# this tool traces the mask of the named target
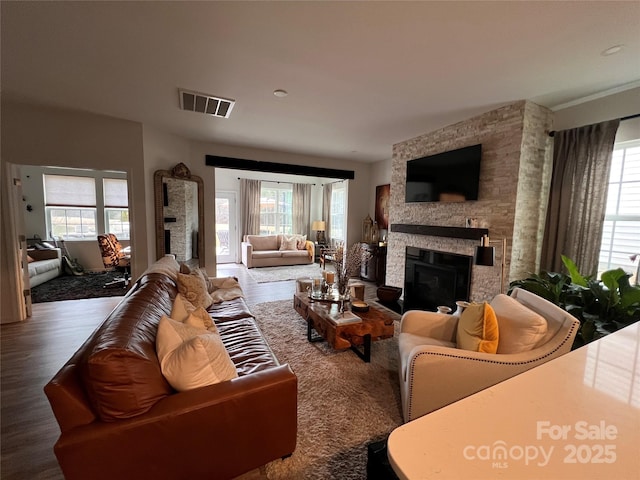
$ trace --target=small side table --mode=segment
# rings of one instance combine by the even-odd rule
[[[315,242],[314,245],[314,263],[318,262],[319,263],[320,262],[321,254],[323,249],[327,248],[327,245],[323,243],[319,243]]]

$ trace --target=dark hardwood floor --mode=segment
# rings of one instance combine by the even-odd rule
[[[118,303],[122,297],[110,297],[34,304],[32,317],[23,322],[0,325],[1,353],[1,452],[0,477],[4,480],[49,479],[59,480],[63,478],[53,452],[53,446],[59,435],[59,429],[43,390],[44,386]],[[238,278],[250,307],[263,302],[292,299],[295,288],[295,280],[258,284],[247,273],[243,265],[230,264],[218,266],[217,276],[234,276]]]
[[[59,429],[43,390],[44,386],[122,298],[118,297],[100,298],[33,304],[33,316],[23,322],[2,325],[0,330],[1,336],[1,478],[8,480],[41,479],[63,479],[53,452],[53,446],[59,435]]]
[[[284,281],[268,283],[257,283],[247,272],[246,267],[242,264],[220,264],[217,269],[217,276],[236,276],[245,294],[245,299],[250,307],[257,304],[272,301],[291,299],[295,290],[295,280]]]

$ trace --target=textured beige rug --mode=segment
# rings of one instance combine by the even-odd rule
[[[247,271],[252,278],[258,283],[262,283],[282,281],[291,280],[299,278],[308,277],[321,276],[321,268],[319,264],[316,263],[312,264],[300,265],[269,267],[258,267],[247,269]]]
[[[397,368],[397,337],[372,343],[372,363],[365,363],[350,351],[334,351],[324,343],[309,343],[306,339],[306,323],[293,308],[292,301],[280,301],[260,304],[252,308],[258,323],[280,363],[289,363],[298,378],[298,436],[296,450],[289,459],[273,461],[265,467],[269,480],[294,479],[366,479],[367,443],[381,439],[402,423]]]

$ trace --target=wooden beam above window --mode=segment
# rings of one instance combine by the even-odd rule
[[[351,170],[345,170],[289,164],[240,159],[210,155],[206,155],[206,165],[221,168],[285,174],[308,176],[327,178],[334,178],[350,180],[355,178],[355,172]]]

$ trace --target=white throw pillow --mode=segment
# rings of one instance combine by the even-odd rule
[[[218,383],[238,377],[235,366],[231,360],[218,333],[206,331],[174,320],[164,315],[160,321],[156,342],[156,346],[162,372],[171,386],[178,391],[184,391]]]
[[[169,353],[174,350],[185,341],[189,339],[197,336],[207,331],[200,327],[196,327],[175,320],[163,315],[159,323],[156,339],[156,353],[161,364]]]
[[[202,328],[207,330],[211,332],[219,332],[211,317],[205,309],[201,307],[197,307],[183,322],[184,324],[193,326],[198,328]]]
[[[192,312],[196,310],[196,307],[179,292],[175,297],[170,315],[170,319],[171,318],[177,321],[183,322]]]
[[[545,318],[521,304],[521,303],[509,296],[503,294],[499,294],[492,300],[491,304],[497,316],[500,334],[497,352],[499,354],[519,353],[529,351],[537,348],[544,339],[547,332],[547,322]]]

